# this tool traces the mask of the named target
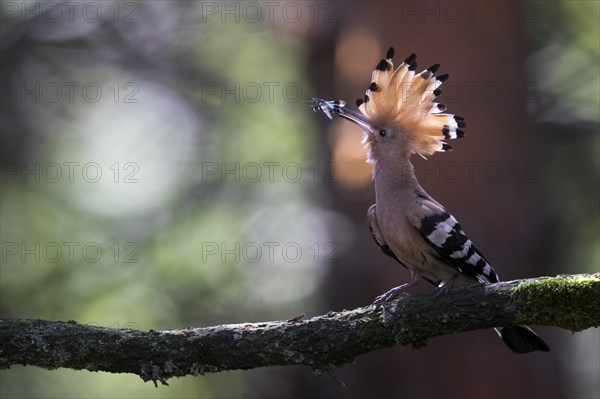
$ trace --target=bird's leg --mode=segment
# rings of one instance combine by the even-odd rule
[[[404,290],[408,288],[417,285],[421,279],[417,279],[410,282],[401,285],[391,289],[385,293],[375,298],[373,304],[378,305],[382,303],[391,301],[398,297]]]
[[[442,283],[440,283],[440,285],[434,289],[433,294],[434,292],[434,298],[436,298],[442,295],[446,295],[452,287],[455,279],[459,276],[455,274],[451,279],[446,282]]]

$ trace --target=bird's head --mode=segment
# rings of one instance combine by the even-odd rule
[[[465,136],[462,128],[466,127],[464,118],[445,113],[446,106],[436,102],[435,98],[440,94],[440,87],[449,75],[433,76],[440,64],[434,65],[419,73],[415,73],[416,65],[416,57],[413,53],[395,69],[392,60],[395,50],[390,47],[385,58],[380,61],[373,71],[371,81],[364,97],[356,101],[360,114],[343,106],[334,105],[333,112],[359,125],[365,133],[364,140],[369,150],[369,162],[375,162],[384,159],[408,158],[411,154],[416,153],[423,157],[439,152],[449,151],[451,147],[443,141]]]

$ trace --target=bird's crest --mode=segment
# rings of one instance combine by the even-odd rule
[[[462,128],[466,127],[463,117],[445,113],[446,105],[434,101],[440,93],[440,86],[448,78],[448,74],[433,76],[440,64],[434,65],[419,73],[415,73],[416,65],[416,54],[412,54],[407,58],[395,69],[392,60],[395,51],[392,46],[388,51],[385,59],[380,60],[373,71],[371,81],[363,99],[357,100],[357,105],[362,114],[368,118],[373,126],[393,126],[407,138],[406,142],[411,153],[416,153],[424,157],[433,153],[447,151],[452,148],[442,140],[458,138],[465,136]]]

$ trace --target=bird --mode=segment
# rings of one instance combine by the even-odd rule
[[[364,96],[356,101],[359,113],[347,107],[343,100],[329,101],[312,98],[313,111],[321,110],[331,119],[334,114],[362,127],[363,141],[368,150],[367,160],[372,166],[376,201],[367,211],[367,219],[373,239],[383,252],[409,270],[411,281],[398,286],[375,298],[374,304],[379,305],[394,300],[407,288],[416,285],[423,279],[437,286],[434,297],[446,294],[454,286],[471,286],[475,284],[492,284],[500,281],[498,275],[483,254],[468,237],[455,217],[423,189],[417,180],[411,158],[414,153],[426,159],[435,153],[451,151],[452,147],[444,141],[465,137],[466,122],[463,117],[445,112],[447,106],[435,100],[441,93],[440,85],[449,78],[449,74],[435,75],[441,64],[435,64],[421,72],[417,72],[416,54],[411,54],[394,69],[394,48],[391,47],[373,70],[370,82]],[[507,346],[515,353],[546,352],[551,348],[528,326],[514,325],[495,329]]]

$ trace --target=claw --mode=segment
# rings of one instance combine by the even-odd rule
[[[383,294],[379,296],[377,296],[373,302],[374,305],[378,305],[387,302],[389,302],[395,299],[400,295],[402,290],[404,287],[403,286],[399,286],[394,288]]]
[[[434,292],[434,298],[438,298],[439,296],[446,295],[452,287],[456,276],[455,276],[443,284],[442,282],[438,287],[434,289],[433,294]]]
[[[373,300],[373,305],[378,305],[384,303],[389,302],[397,298],[405,289],[418,284],[418,280],[416,281],[412,281],[393,288],[381,295],[376,297],[374,301]]]

